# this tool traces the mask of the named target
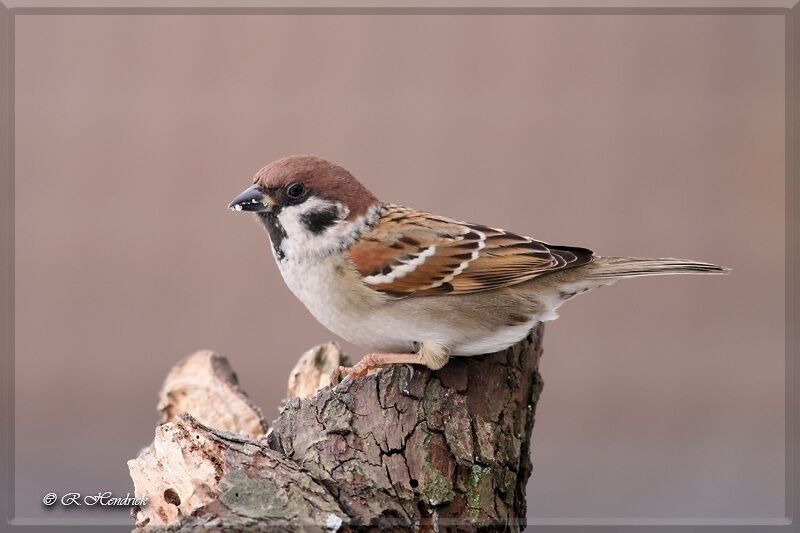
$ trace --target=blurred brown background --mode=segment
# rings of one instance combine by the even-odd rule
[[[587,246],[605,255],[671,256],[712,261],[735,268],[729,278],[634,279],[580,298],[562,308],[561,319],[547,326],[543,373],[546,384],[534,433],[534,472],[529,489],[530,519],[613,517],[781,517],[784,513],[784,18],[779,15],[532,15],[528,16],[448,15],[82,16],[16,16],[16,287],[16,517],[130,522],[125,510],[110,513],[45,509],[40,502],[45,492],[131,491],[125,462],[153,438],[156,393],[169,367],[198,348],[211,348],[229,356],[247,392],[274,418],[291,367],[302,350],[332,338],[284,288],[260,228],[248,217],[227,212],[226,204],[264,163],[289,153],[314,153],[344,164],[382,199],[526,233],[549,242]]]

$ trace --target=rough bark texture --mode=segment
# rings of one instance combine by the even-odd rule
[[[210,402],[181,402],[182,413],[157,428],[154,443],[129,464],[137,496],[148,496],[150,504],[133,510],[138,528],[188,531],[203,525],[221,530],[262,529],[278,525],[282,530],[344,530],[394,527],[401,531],[413,526],[425,530],[496,528],[515,530],[522,528],[526,514],[525,487],[531,472],[530,441],[536,404],[543,385],[538,372],[542,329],[540,325],[523,342],[500,353],[471,358],[455,358],[438,372],[417,367],[393,366],[368,376],[331,387],[325,382],[341,355],[335,345],[325,345],[305,353],[292,375],[290,397],[265,436],[254,435],[243,427],[227,427],[228,433],[198,421],[212,419],[199,413]],[[226,408],[216,403],[213,410]]]

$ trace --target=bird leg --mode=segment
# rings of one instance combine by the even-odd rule
[[[364,376],[371,370],[377,368],[393,364],[422,364],[420,354],[380,353],[372,353],[365,356],[355,365],[351,367],[340,366],[333,374],[331,381],[335,383],[342,377],[352,379]]]
[[[446,364],[450,356],[450,348],[442,344],[431,342],[421,342],[419,351],[413,354],[403,353],[372,353],[367,355],[353,367],[339,367],[331,377],[332,383],[337,383],[342,376],[351,379],[364,376],[372,369],[392,364],[402,364],[409,365],[418,364],[423,365],[433,370],[438,370]]]

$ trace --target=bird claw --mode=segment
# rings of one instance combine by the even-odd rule
[[[415,370],[413,365],[409,363],[408,363],[404,365],[409,371],[409,376],[408,381],[409,383],[414,380],[413,379],[415,374]]]
[[[332,386],[336,386],[344,380],[345,374],[344,370],[348,367],[338,366],[331,374],[330,381]]]
[[[369,368],[365,366],[361,366],[360,363],[352,367],[340,366],[331,374],[331,383],[335,385],[361,377],[365,376],[368,372]]]

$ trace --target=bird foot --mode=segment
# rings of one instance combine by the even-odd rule
[[[415,354],[385,354],[373,353],[365,356],[355,365],[352,367],[339,366],[331,375],[331,383],[335,385],[348,380],[353,380],[367,375],[371,370],[392,364],[403,364],[410,365],[414,363],[419,363],[419,357]]]

